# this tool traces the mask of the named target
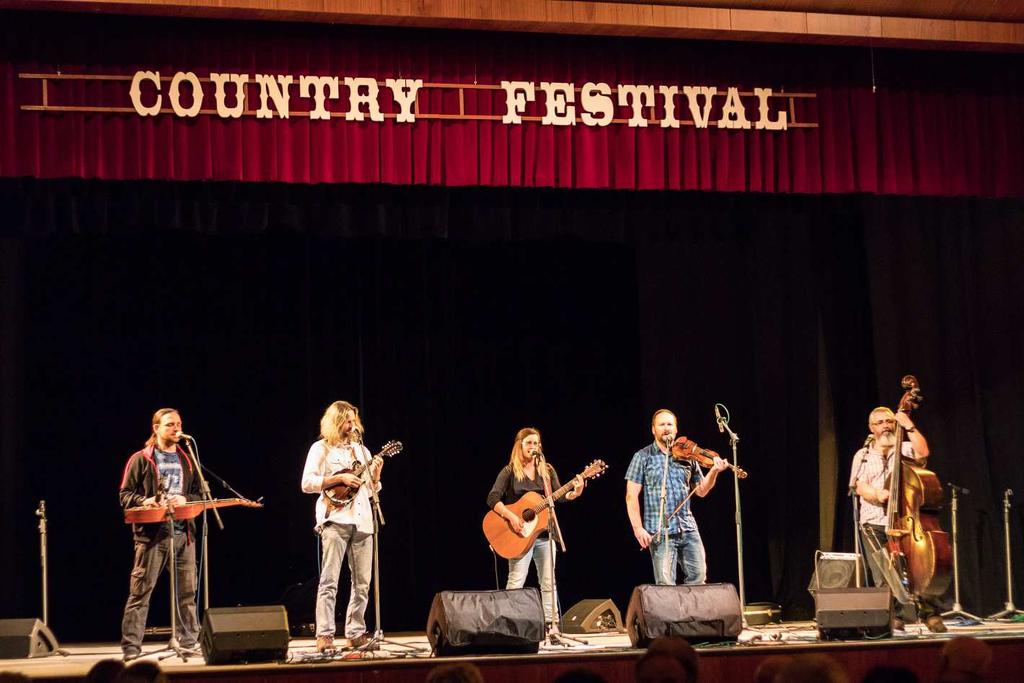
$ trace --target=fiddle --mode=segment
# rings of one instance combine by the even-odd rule
[[[714,465],[714,459],[720,457],[718,453],[712,450],[699,447],[696,443],[684,436],[680,436],[671,447],[671,454],[673,459],[680,462],[685,461],[692,461],[709,468]],[[734,471],[736,477],[742,479],[748,477],[748,472],[728,462],[728,467]]]

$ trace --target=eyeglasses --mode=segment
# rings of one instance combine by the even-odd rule
[[[885,424],[895,424],[895,419],[887,419],[883,420],[880,420],[869,423],[873,426],[877,426]]]

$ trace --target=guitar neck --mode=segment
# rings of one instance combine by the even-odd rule
[[[570,482],[552,492],[551,497],[554,502],[556,502],[566,495],[566,494],[572,487],[572,483]],[[532,508],[535,513],[546,507],[546,503]]]

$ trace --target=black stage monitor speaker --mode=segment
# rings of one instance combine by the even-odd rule
[[[587,599],[574,604],[562,617],[562,629],[564,633],[577,634],[617,632],[624,631],[621,613],[611,599]]]
[[[59,646],[55,637],[48,627],[38,619],[32,618],[0,619],[0,659],[16,659],[40,657],[49,655],[55,652]]]
[[[736,640],[742,629],[741,607],[735,587],[725,583],[697,585],[641,585],[634,588],[627,611],[626,625],[633,647],[647,647],[653,639],[662,636],[681,636],[691,640],[706,641]]]
[[[426,632],[433,652],[439,656],[504,653],[537,653],[545,634],[543,609],[539,590],[535,588],[488,591],[443,591],[435,595],[427,621]]]
[[[286,611],[282,605],[245,607],[209,608],[204,615],[200,643],[206,664],[219,664],[243,662],[266,662],[286,659],[289,640],[289,631]]]
[[[824,640],[845,640],[881,637],[891,635],[891,623],[892,619],[890,590],[886,587],[878,588],[822,588],[815,594],[816,608],[816,619],[820,638]]]
[[[818,551],[815,555],[815,569],[807,589],[813,594],[817,589],[854,587],[856,583],[856,577],[859,565],[859,556],[855,553],[839,553]]]

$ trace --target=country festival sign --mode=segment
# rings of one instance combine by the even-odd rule
[[[681,126],[781,132],[794,128],[817,128],[815,121],[798,120],[798,102],[815,97],[814,93],[777,93],[767,86],[746,90],[733,86],[586,82],[581,85],[570,82],[504,80],[497,84],[425,83],[423,79],[284,74],[254,74],[207,72],[209,76],[200,76],[194,71],[177,71],[169,76],[153,70],[137,70],[131,77],[113,74],[19,73],[18,77],[39,82],[38,101],[20,104],[23,112],[118,113],[150,117],[165,115],[186,119],[209,115],[227,120],[251,117],[262,119],[304,117],[312,121],[393,121],[399,124],[413,124],[419,120],[497,121],[508,126],[534,122],[544,126],[610,126],[677,128]],[[59,92],[61,85],[73,81],[96,85],[116,82],[126,86],[116,102],[77,101]],[[431,91],[443,96],[430,98]],[[83,97],[81,88],[73,93]]]

